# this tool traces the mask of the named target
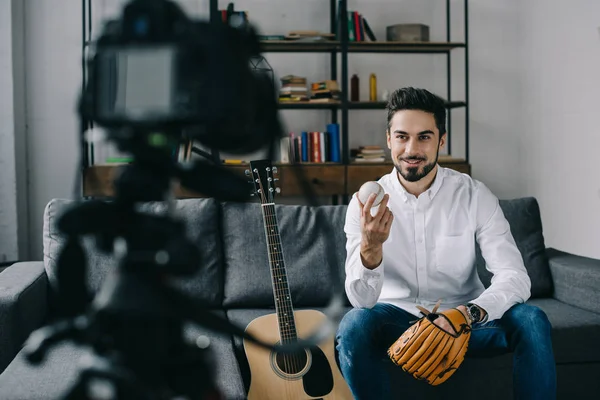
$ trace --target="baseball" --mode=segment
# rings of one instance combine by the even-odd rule
[[[384,195],[384,190],[380,184],[374,181],[366,181],[360,188],[358,192],[358,197],[361,203],[365,204],[369,197],[371,193],[376,193],[377,197],[373,203],[373,207],[378,206],[382,200]]]

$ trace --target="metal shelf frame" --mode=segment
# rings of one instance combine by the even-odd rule
[[[350,102],[348,94],[348,53],[389,53],[446,54],[446,76],[447,80],[446,97],[448,111],[447,116],[447,127],[451,127],[453,109],[465,108],[465,161],[469,163],[469,47],[468,0],[463,0],[464,26],[464,42],[452,42],[451,33],[451,7],[450,0],[446,0],[446,42],[401,43],[397,42],[349,42],[348,29],[341,29],[341,40],[314,43],[285,41],[262,42],[263,52],[319,52],[330,53],[330,80],[341,80],[341,101],[337,103],[314,103],[280,104],[280,109],[322,109],[331,111],[331,123],[338,123],[338,112],[341,111],[341,138],[342,164],[349,164],[349,133],[348,118],[349,110],[358,109],[385,109],[385,102]],[[464,49],[465,96],[463,101],[452,100],[452,61],[451,54],[453,49]],[[92,23],[92,13],[91,0],[82,0],[82,57],[81,61],[82,73],[82,92],[87,79],[86,50],[91,41]],[[347,0],[330,0],[330,33],[337,34],[338,3],[340,7],[339,12],[343,26],[347,25]],[[94,164],[93,144],[88,144],[83,140],[85,132],[89,126],[88,121],[81,121],[82,168],[84,169]],[[210,22],[220,22],[220,13],[218,7],[218,0],[209,0]],[[447,139],[448,153],[451,154],[451,132]],[[213,150],[213,161],[219,162],[219,154]],[[341,76],[338,78],[338,55],[340,56]]]

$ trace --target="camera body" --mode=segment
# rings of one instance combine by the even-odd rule
[[[254,29],[246,24],[235,27],[219,22],[198,21],[190,19],[175,2],[164,0],[133,0],[124,6],[121,19],[107,22],[100,37],[94,44],[88,63],[89,77],[79,103],[79,113],[84,121],[91,121],[109,131],[112,136],[130,137],[132,133],[139,134],[158,132],[178,136],[183,134],[212,148],[230,152],[250,152],[258,149],[282,134],[277,114],[276,91],[272,80],[251,68],[251,59],[260,56],[260,43]]]

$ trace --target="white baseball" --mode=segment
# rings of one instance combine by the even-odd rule
[[[358,192],[358,197],[361,203],[365,204],[369,197],[372,193],[376,193],[376,198],[374,201],[372,206],[375,207],[379,205],[383,198],[385,192],[382,186],[378,183],[374,181],[366,181],[360,188]]]

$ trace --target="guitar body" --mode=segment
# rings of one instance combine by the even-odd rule
[[[354,399],[336,363],[333,336],[315,348],[309,349],[303,354],[295,356],[275,353],[248,341],[244,340],[244,349],[250,366],[251,380],[248,396],[248,400],[320,399]],[[247,327],[245,331],[269,344],[276,344],[280,342],[279,328],[277,314],[273,313],[256,318]],[[312,334],[327,319],[324,314],[316,310],[298,310],[294,312],[297,337],[305,338]]]

